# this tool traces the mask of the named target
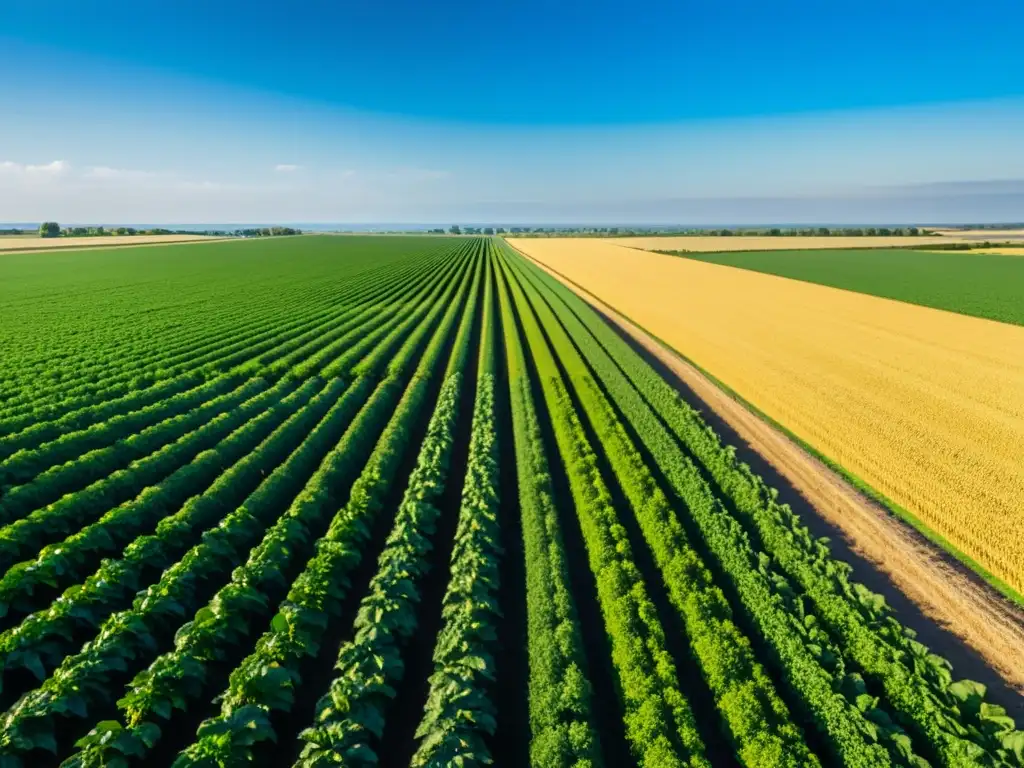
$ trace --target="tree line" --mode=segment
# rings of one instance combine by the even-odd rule
[[[906,227],[821,227],[787,228],[776,227],[766,228],[709,228],[617,227],[510,227],[509,232],[516,235],[541,236],[629,237],[634,236],[692,236],[825,237],[846,237],[905,236],[910,237],[931,234],[929,230],[910,226]],[[457,234],[458,227],[452,227],[452,233]]]
[[[296,235],[303,234],[300,229],[279,226],[230,230],[189,230],[158,228],[142,229],[131,227],[106,228],[102,226],[90,227],[62,227],[56,222],[43,222],[38,229],[39,236],[43,238],[78,237],[132,236],[141,235],[199,235],[229,237],[262,237]],[[11,233],[23,233],[13,229]]]

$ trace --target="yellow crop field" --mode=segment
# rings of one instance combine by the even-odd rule
[[[984,254],[992,254],[1014,256],[1024,256],[1024,247],[1001,247],[995,246],[986,248],[972,248],[968,253],[975,254],[979,253]]]
[[[518,239],[509,242],[591,292],[695,362],[810,445],[915,515],[920,521],[1017,590],[1024,590],[1024,365],[1024,328],[745,270],[624,248],[605,241]]]
[[[998,230],[994,229],[950,230],[933,230],[938,234],[951,237],[963,237],[970,238],[975,240],[980,238],[992,241],[1003,240],[1019,240],[1024,239],[1024,229],[1006,229]]]
[[[96,247],[109,247],[131,245],[148,245],[218,239],[200,235],[172,235],[141,235],[129,236],[41,238],[33,236],[20,236],[0,237],[0,251],[13,250],[59,250],[71,248]]]
[[[586,242],[612,243],[638,249],[663,251],[680,250],[694,252],[716,252],[750,250],[801,250],[865,248],[947,244],[959,241],[955,236],[881,237],[853,237],[831,236],[824,237],[776,236],[734,236],[730,237],[712,236],[657,236],[651,237],[597,238],[579,238]]]

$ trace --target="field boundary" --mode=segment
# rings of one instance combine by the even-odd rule
[[[564,275],[511,245],[520,255],[570,288],[628,337],[653,352],[645,337],[676,363],[672,372],[700,401],[779,472],[799,492],[807,498],[822,520],[841,531],[866,561],[882,568],[892,581],[922,612],[957,635],[1021,692],[1024,688],[1024,603],[1024,598],[910,513],[812,447],[657,336]],[[805,455],[807,461],[816,462],[825,482],[844,486],[848,494],[859,499],[858,512],[871,516],[892,535],[904,538],[921,561],[917,566],[950,582],[945,595],[939,596],[911,582],[908,576],[888,562],[880,542],[862,541],[853,523],[823,509],[821,496],[810,483],[776,460],[767,438],[770,433]],[[1008,630],[1014,641],[991,639],[992,646],[962,628],[964,616],[986,616],[983,622]],[[725,399],[762,426],[759,430],[722,407]],[[951,597],[950,604],[943,605],[944,598]]]

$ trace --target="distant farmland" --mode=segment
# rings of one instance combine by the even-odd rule
[[[4,768],[123,766],[354,766],[608,768],[899,766],[1021,766],[1024,737],[1002,706],[1010,687],[987,690],[915,637],[946,638],[926,617],[899,615],[751,470],[674,388],[579,297],[494,238],[349,236],[5,256],[0,262],[0,762]],[[868,453],[870,434],[811,406],[810,393],[834,387],[839,405],[858,405],[830,348],[893,353],[894,366],[869,365],[887,387],[866,417],[883,434],[906,428],[905,455],[883,455],[882,470],[900,469],[890,489],[930,503],[944,492],[964,495],[938,521],[1015,579],[1022,536],[998,504],[1020,500],[991,478],[1013,467],[1022,445],[1000,454],[995,436],[1015,441],[1020,402],[1013,397],[1019,361],[1001,358],[1024,330],[695,261],[644,253],[639,264],[617,245],[575,253],[558,241],[530,241],[542,258],[596,277],[619,300],[642,288],[655,312],[685,328],[700,318],[722,358],[738,357],[773,397],[780,392],[824,434],[849,447],[842,460]],[[914,468],[920,427],[943,426],[944,410],[921,411],[914,385],[952,397],[945,377],[960,372],[966,332],[979,367],[965,415],[973,447],[948,434],[923,469]],[[814,295],[853,297],[823,313]],[[988,461],[989,485],[974,482],[977,460]],[[957,451],[961,473],[951,478],[947,451]],[[1002,434],[979,438],[999,417]],[[917,363],[936,363],[922,384]],[[966,323],[933,324],[932,314]]]
[[[809,236],[662,236],[607,238],[595,239],[599,242],[612,243],[638,249],[662,251],[676,250],[694,252],[711,252],[761,250],[880,248],[905,246],[946,245],[960,241],[955,235],[943,236],[856,236],[852,237],[840,236],[813,237]]]
[[[1024,260],[1008,259],[1003,255],[972,251],[929,251],[878,249],[879,250],[777,251],[729,253],[687,253],[685,258],[741,268],[995,320],[1024,326]]]
[[[0,236],[0,251],[51,250],[78,248],[115,247],[129,245],[142,245],[164,243],[176,243],[216,239],[200,235],[173,235],[138,235],[130,236],[42,238],[30,236]]]

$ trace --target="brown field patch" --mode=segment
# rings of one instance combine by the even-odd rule
[[[1019,592],[1024,590],[1024,399],[1024,328],[748,271],[619,247],[608,242],[522,239],[509,242],[603,300],[689,358],[791,432],[902,507],[974,561]]]

